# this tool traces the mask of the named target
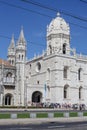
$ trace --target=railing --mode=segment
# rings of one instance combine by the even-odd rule
[[[10,111],[7,113],[2,113],[4,112],[0,113],[0,117],[2,117],[2,119],[6,119],[9,118],[13,119],[24,118],[37,118],[35,119],[41,118],[39,119],[44,118],[62,118],[60,117],[64,118],[68,117],[67,118],[71,117],[69,118],[74,117],[82,117],[80,118],[85,117],[87,116],[87,112],[83,111],[85,112],[81,111],[76,111],[78,112],[74,111],[69,111],[71,112],[67,111],[57,111],[57,113],[54,109],[54,111],[49,111],[43,112],[45,111],[40,112],[42,111],[38,112],[38,111],[33,112],[29,110],[28,112],[28,109],[26,109],[25,113],[24,111],[20,112],[18,111],[16,112],[15,110],[15,114],[13,110],[13,112],[11,111],[10,113]]]
[[[87,60],[87,56],[86,55],[78,54],[75,56],[79,59],[82,59]]]
[[[4,86],[5,85],[9,85],[14,86],[15,84],[14,78],[4,78],[3,81]]]

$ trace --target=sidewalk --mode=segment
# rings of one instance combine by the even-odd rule
[[[50,122],[80,122],[87,121],[87,117],[71,117],[67,118],[33,118],[19,119],[0,119],[0,125],[9,125],[12,124],[10,125],[15,124],[13,125],[20,124],[38,124]]]

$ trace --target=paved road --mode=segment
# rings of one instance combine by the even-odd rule
[[[34,124],[38,124],[51,123],[57,122],[58,123],[63,123],[67,122],[65,123],[72,122],[70,123],[77,122],[87,122],[87,117],[76,117],[68,118],[70,117],[64,118],[66,117],[62,118],[28,118],[22,119],[24,118],[19,119],[21,118],[17,119],[0,119],[0,126],[3,125],[16,125],[20,124],[24,125],[31,124],[29,125]]]
[[[85,122],[66,122],[68,123],[60,122],[52,122],[37,124],[33,124],[19,125],[2,125],[0,126],[0,130],[87,130],[87,121]]]

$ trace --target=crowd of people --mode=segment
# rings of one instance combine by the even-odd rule
[[[34,103],[34,101],[31,105],[31,106],[43,108],[56,108],[61,109],[74,110],[86,110],[86,105],[85,104],[81,104],[75,103],[77,104],[73,104],[61,103],[63,104],[57,103],[51,103],[47,102],[41,103]]]

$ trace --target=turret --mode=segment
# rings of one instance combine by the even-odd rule
[[[49,25],[48,27],[47,25],[47,52],[48,56],[49,54],[57,52],[57,53],[68,54],[70,53],[70,29],[68,23],[66,23],[66,21],[62,18],[61,18],[59,13],[58,13],[56,18],[51,21]]]
[[[19,38],[16,45],[16,74],[17,78],[16,76],[17,80],[16,78],[17,82],[17,85],[16,83],[17,89],[16,87],[17,95],[17,101],[19,106],[24,106],[25,102],[24,100],[25,96],[25,91],[24,93],[25,89],[24,86],[25,88],[25,64],[26,60],[25,62],[26,58],[26,41],[24,35],[23,28],[22,28],[20,33]]]
[[[25,62],[26,54],[26,41],[24,35],[23,28],[22,28],[20,33],[19,38],[16,45],[16,62],[21,62],[19,63],[23,62],[21,63]]]
[[[8,50],[8,54],[7,58],[8,56],[8,61],[9,61],[11,65],[15,65],[15,46],[14,35],[12,35],[12,37]]]

